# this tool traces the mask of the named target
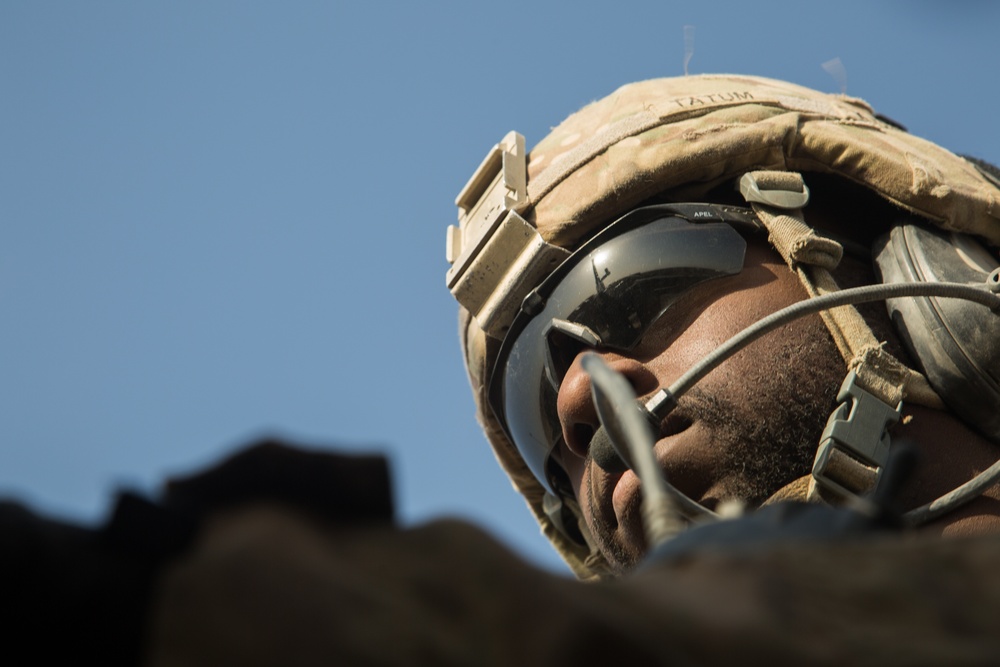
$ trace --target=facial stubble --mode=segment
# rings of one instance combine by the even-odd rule
[[[700,423],[712,436],[711,445],[719,454],[718,476],[725,495],[714,500],[737,500],[749,508],[756,508],[783,487],[810,472],[817,444],[844,373],[842,362],[827,332],[813,325],[798,333],[805,335],[781,337],[782,343],[768,355],[755,361],[755,378],[745,378],[739,387],[729,385],[708,389],[696,386],[680,399],[677,412],[690,423]],[[637,563],[639,555],[616,540],[616,526],[610,525],[596,512],[591,512],[588,523],[601,551],[616,570],[627,570]]]

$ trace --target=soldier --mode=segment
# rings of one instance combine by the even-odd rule
[[[1000,457],[1000,331],[996,305],[1000,202],[996,170],[914,137],[861,101],[758,77],[696,76],[631,84],[575,113],[526,155],[522,138],[512,132],[487,158],[457,200],[461,226],[450,228],[448,285],[460,303],[465,356],[482,423],[495,452],[552,542],[581,578],[627,572],[650,548],[641,523],[639,477],[620,461],[628,455],[602,425],[581,360],[585,351],[596,350],[646,404],[639,410],[652,425],[655,460],[673,486],[666,487],[689,524],[715,518],[727,501],[751,508],[793,498],[880,512],[871,499],[890,499],[909,524],[953,535],[997,531],[999,493],[988,470]],[[766,316],[805,299],[856,285],[907,282],[916,298],[892,298],[888,306],[842,306],[798,319],[720,357],[678,395],[671,385],[724,342]],[[908,474],[885,474],[893,450],[889,441],[904,442],[915,452],[916,468]],[[941,299],[915,288],[951,281],[975,285],[979,295]],[[976,478],[960,497],[929,504]]]

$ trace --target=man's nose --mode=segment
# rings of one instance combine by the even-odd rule
[[[557,396],[557,411],[564,441],[571,452],[582,458],[587,455],[591,440],[600,423],[592,398],[590,376],[582,369],[581,360],[584,353],[595,351],[586,350],[577,355],[564,377]],[[597,352],[611,369],[622,374],[631,385],[637,396],[648,394],[659,388],[659,383],[655,374],[641,362],[615,352]]]

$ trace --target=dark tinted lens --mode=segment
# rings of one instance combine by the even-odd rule
[[[635,346],[646,331],[681,295],[698,283],[723,274],[715,270],[695,268],[669,268],[621,278],[582,303],[567,319],[573,322],[586,323],[601,339],[603,346],[627,351]]]
[[[552,380],[558,383],[581,347],[579,342],[558,333],[552,337],[552,319],[564,320],[587,327],[599,337],[601,346],[626,350],[634,346],[653,322],[663,315],[682,294],[704,280],[740,272],[746,245],[739,233],[726,223],[693,224],[677,217],[658,218],[573,254],[537,291],[545,306],[534,315],[520,314],[501,350],[490,400],[531,471],[551,491],[545,462],[561,435],[555,405],[557,389],[545,371],[550,362]]]

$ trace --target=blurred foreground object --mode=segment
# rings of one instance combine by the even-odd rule
[[[687,532],[689,546],[658,563],[620,580],[585,585],[527,565],[474,526],[442,520],[407,530],[393,525],[387,472],[383,459],[298,451],[270,443],[247,450],[207,473],[169,484],[159,503],[123,495],[108,525],[95,531],[61,525],[7,505],[3,529],[5,646],[40,663],[89,655],[103,663],[151,665],[316,665],[320,664],[441,665],[570,665],[605,660],[641,660],[645,664],[716,664],[755,659],[812,664],[988,664],[1000,659],[1000,639],[993,621],[1000,609],[1000,578],[993,572],[1000,555],[1000,536],[950,541],[865,530],[848,537],[796,539],[796,531],[743,544],[728,542],[715,523],[716,533],[698,541],[698,529]],[[805,506],[791,504],[770,508],[776,525],[792,525]],[[737,533],[743,520],[728,522]]]

